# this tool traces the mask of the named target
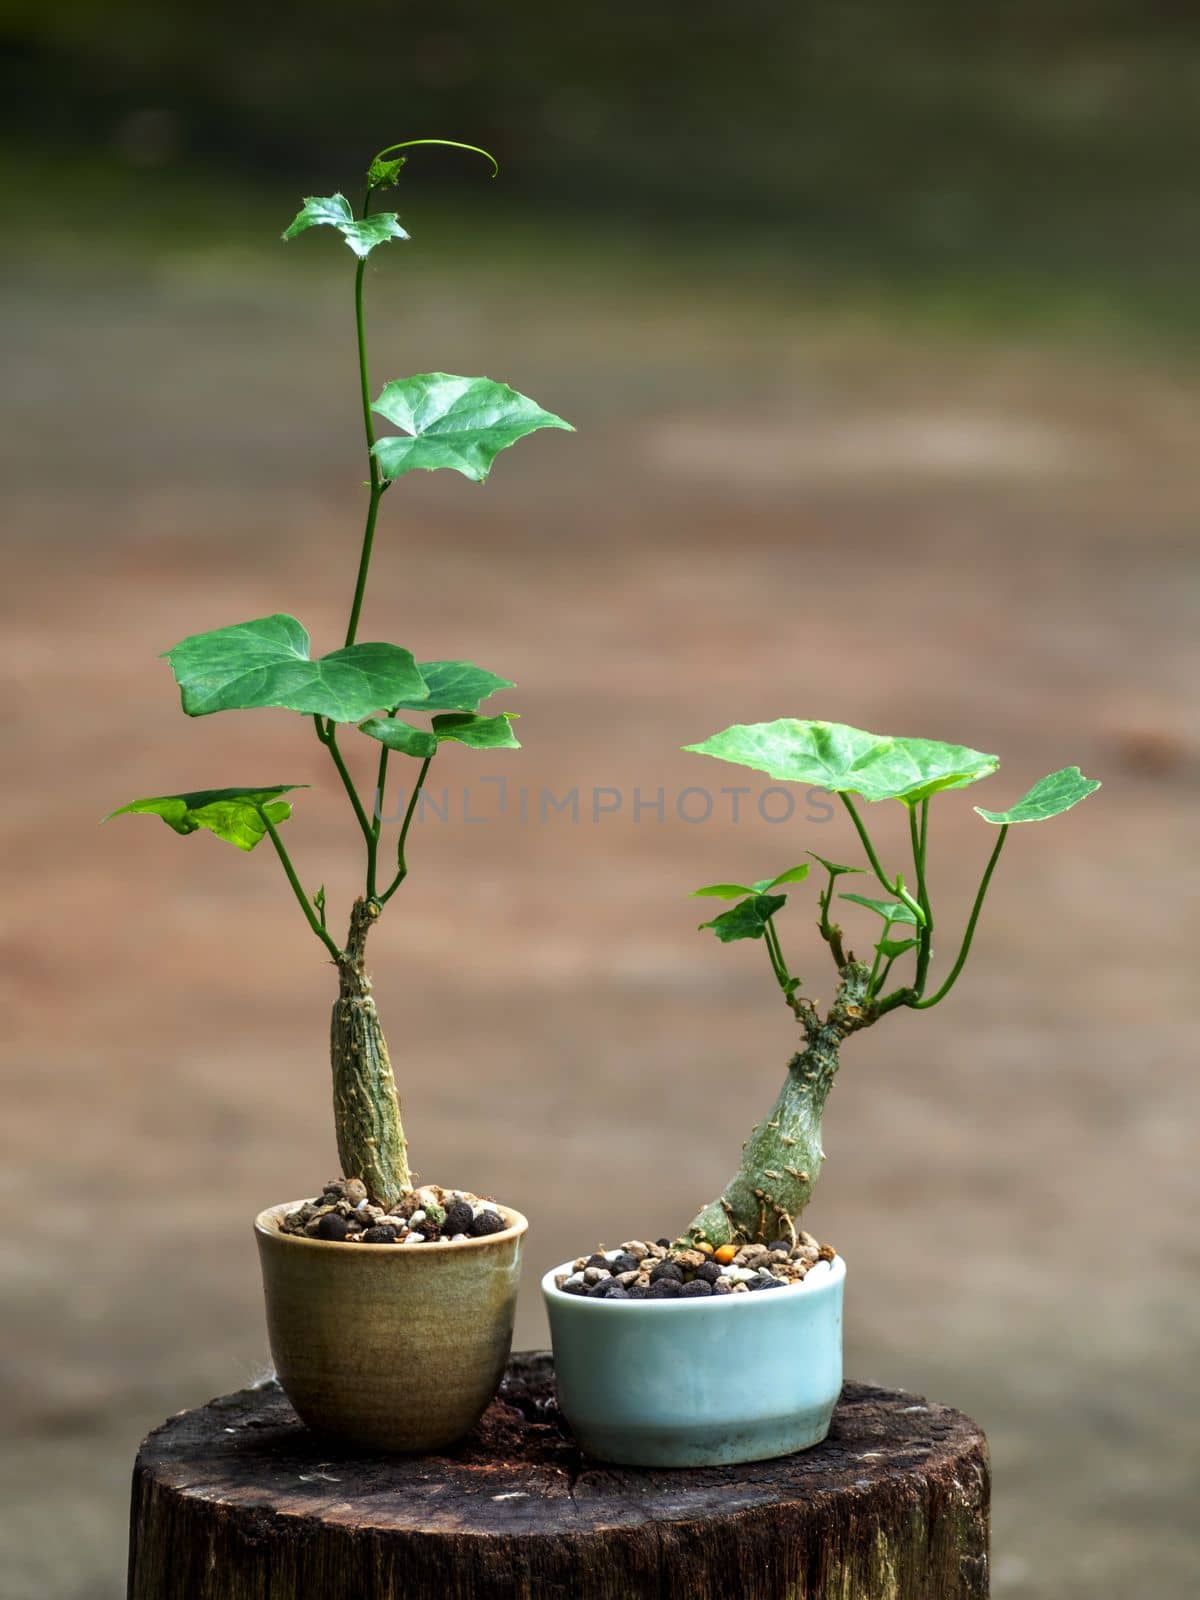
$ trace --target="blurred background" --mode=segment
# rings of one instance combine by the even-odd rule
[[[603,8],[292,4],[285,19],[238,4],[3,4],[4,359],[6,848],[3,902],[5,1123],[3,1589],[12,1600],[113,1600],[122,1593],[128,1476],[138,1439],[167,1414],[254,1379],[267,1359],[250,1217],[334,1172],[325,1039],[331,980],[272,859],[104,812],[136,796],[234,783],[309,782],[288,832],[301,872],[343,912],[357,872],[356,836],[314,741],[285,713],[185,721],[160,652],[188,633],[283,609],[334,648],[349,604],[362,504],[349,251],[327,230],[279,244],[302,195],[354,189],[373,150],[409,136],[457,137],[495,150],[503,173],[434,149],[415,153],[394,200],[413,242],[377,250],[367,272],[374,381],[440,368],[503,378],[577,424],[505,455],[482,491],[450,473],[412,475],[386,500],[364,630],[431,656],[469,656],[517,680],[523,752],[443,757],[451,818],[416,829],[412,875],[374,940],[373,969],[421,1174],[498,1196],[532,1215],[518,1344],[544,1343],[537,1274],[580,1248],[677,1229],[724,1181],[795,1043],[760,953],[699,936],[692,887],[854,849],[840,820],[769,822],[759,812],[678,799],[741,777],[679,750],[732,721],[808,715],[998,750],[1000,775],[935,807],[933,886],[943,929],[963,918],[992,837],[970,806],[1006,806],[1049,769],[1076,762],[1106,785],[1084,808],[1011,837],[965,977],[936,1012],[896,1015],[850,1045],[826,1121],[828,1164],[808,1221],[849,1259],[848,1371],[963,1407],[987,1428],[995,1459],[994,1594],[1063,1600],[1195,1594],[1196,1090],[1197,525],[1200,512],[1200,18],[1182,3],[831,5]],[[828,990],[805,885],[782,930],[795,965]],[[579,789],[580,820],[539,805]],[[889,852],[898,819],[872,813]]]

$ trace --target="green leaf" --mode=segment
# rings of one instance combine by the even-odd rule
[[[753,889],[757,893],[761,893],[782,884],[800,882],[808,876],[810,866],[806,863],[789,869],[773,878],[756,882]]]
[[[1100,781],[1085,778],[1078,767],[1069,767],[1050,774],[1034,785],[1022,799],[1005,812],[995,812],[975,807],[978,814],[991,824],[1002,825],[1046,820],[1064,812],[1101,787]]]
[[[399,223],[396,213],[383,212],[361,219],[355,219],[350,204],[342,194],[338,193],[328,197],[307,197],[304,206],[281,237],[286,241],[314,226],[329,225],[341,232],[350,248],[360,259],[367,257],[376,246],[392,239],[406,240],[409,236]]]
[[[428,691],[422,696],[415,696],[388,703],[388,709],[407,710],[453,710],[476,713],[481,702],[500,690],[515,687],[512,682],[466,661],[453,661],[420,662],[418,669]]]
[[[439,741],[452,740],[476,749],[521,748],[512,730],[509,722],[516,713],[505,713],[491,717],[478,716],[470,713],[445,713],[432,717],[433,731]]]
[[[874,947],[885,959],[895,959],[909,950],[916,947],[918,941],[912,938],[897,940],[883,938]]]
[[[399,720],[388,718],[372,718],[359,724],[359,731],[384,744],[388,749],[419,759],[428,759],[436,753],[439,740],[435,734]]]
[[[709,922],[699,925],[700,929],[711,928],[719,940],[726,943],[744,939],[761,938],[767,922],[786,902],[786,895],[754,895]]]
[[[384,160],[377,157],[372,161],[368,171],[368,184],[372,189],[391,186],[396,183],[400,172],[408,162],[406,157]]]
[[[339,722],[357,722],[374,711],[426,693],[426,684],[409,651],[387,643],[354,644],[314,660],[309,656],[309,636],[301,624],[288,614],[274,615],[192,636],[165,653],[180,688],[183,708],[188,715],[201,716],[224,710],[275,707],[327,717]]]
[[[874,911],[890,923],[902,923],[917,926],[917,918],[911,908],[898,901],[888,901],[851,893],[844,893],[838,897]]]
[[[683,748],[768,773],[771,777],[842,793],[858,794],[867,800],[901,799],[911,805],[942,789],[964,786],[992,773],[999,758],[966,748],[934,741],[874,735],[845,725],[785,718],[769,723],[734,725],[702,742]]]
[[[834,877],[847,874],[864,874],[866,869],[859,867],[850,866],[830,861],[814,852],[806,852],[811,856]]]
[[[722,899],[735,899],[741,896],[752,895],[756,892],[753,886],[725,883],[703,887],[692,892],[692,897],[712,897]]]
[[[283,823],[291,814],[291,803],[275,798],[305,785],[283,785],[256,789],[233,788],[138,799],[114,811],[104,821],[123,814],[150,814],[158,816],[178,834],[187,835],[203,828],[246,851],[252,850],[267,832],[260,810],[275,824]]]
[[[434,372],[388,383],[371,408],[404,431],[407,436],[379,439],[373,450],[385,479],[395,479],[412,470],[454,469],[476,483],[485,480],[497,454],[527,434],[545,427],[574,431],[571,425],[507,386],[484,377],[469,378]]]

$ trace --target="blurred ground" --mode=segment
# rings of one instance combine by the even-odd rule
[[[679,790],[739,779],[678,749],[732,721],[808,714],[999,750],[1001,776],[937,806],[934,886],[943,928],[961,918],[992,837],[970,804],[1007,804],[1044,771],[1076,761],[1106,787],[1075,814],[1010,840],[969,970],[947,1005],[919,1018],[901,1013],[850,1045],[827,1121],[828,1166],[810,1220],[849,1260],[848,1367],[855,1376],[936,1394],[986,1426],[996,1462],[994,1594],[1067,1600],[1194,1594],[1196,1271],[1194,938],[1200,385],[1192,360],[1053,338],[958,338],[845,297],[815,313],[788,264],[673,258],[630,242],[578,249],[517,228],[503,249],[427,218],[410,249],[378,251],[369,273],[376,379],[437,367],[501,376],[578,423],[578,436],[542,435],[502,459],[488,487],[417,473],[387,498],[364,636],[401,638],[421,655],[467,655],[520,681],[522,753],[444,757],[456,824],[425,823],[372,957],[420,1172],[497,1194],[533,1216],[518,1344],[544,1342],[537,1273],[585,1245],[678,1226],[726,1177],[744,1132],[773,1094],[794,1038],[759,954],[698,936],[692,886],[851,849],[842,824],[733,822],[721,796],[707,824],[678,819]],[[357,447],[348,257],[327,237],[280,250],[148,242],[141,256],[45,219],[49,247],[18,259],[6,293],[3,458],[11,499],[2,647],[10,680],[3,951],[7,1123],[4,1366],[12,1450],[1,1485],[10,1525],[0,1560],[11,1600],[108,1600],[122,1592],[127,1478],[137,1440],[165,1414],[247,1381],[267,1359],[249,1218],[263,1204],[303,1193],[333,1170],[324,1048],[330,978],[272,862],[133,818],[96,828],[105,811],[137,795],[233,783],[310,782],[288,834],[305,877],[345,905],[356,842],[313,740],[285,713],[185,722],[159,652],[187,633],[275,610],[299,614],[322,650],[339,643],[358,544]],[[581,790],[582,819],[496,816],[500,775],[531,792]],[[591,822],[594,788],[619,790],[623,809]],[[824,954],[794,914],[787,948]],[[631,807],[664,787],[666,820]],[[485,824],[462,823],[462,785]]]

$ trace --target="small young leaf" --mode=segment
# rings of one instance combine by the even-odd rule
[[[435,661],[419,663],[418,668],[428,691],[424,696],[401,700],[388,707],[399,710],[451,710],[476,713],[482,701],[498,691],[514,687],[514,683],[467,661]]]
[[[911,805],[944,788],[962,787],[990,774],[999,765],[997,757],[966,748],[928,740],[875,735],[846,725],[786,718],[753,725],[736,725],[685,749],[765,772],[777,780],[801,783],[839,793],[857,794],[869,801],[900,799]]]
[[[401,171],[407,163],[407,157],[400,157],[384,161],[377,156],[372,162],[368,170],[368,183],[371,189],[391,186],[395,184]]]
[[[850,866],[830,861],[812,851],[806,852],[811,856],[828,872],[834,877],[847,874],[864,874],[866,869],[859,867]]]
[[[722,899],[736,899],[742,896],[752,895],[756,892],[754,886],[726,883],[704,886],[692,892],[692,897],[712,897]]]
[[[399,224],[396,213],[384,212],[355,220],[350,204],[342,194],[338,193],[328,197],[307,197],[302,209],[282,235],[285,242],[314,226],[329,225],[341,232],[351,250],[362,260],[378,245],[393,239],[407,240],[409,236]]]
[[[917,918],[911,908],[900,902],[883,900],[852,893],[843,893],[839,898],[874,911],[887,922],[917,925]]]
[[[303,786],[287,785],[255,789],[235,788],[138,799],[114,811],[104,821],[123,814],[156,814],[177,833],[186,835],[204,828],[245,851],[251,851],[267,833],[260,810],[276,825],[285,821],[292,814],[289,802],[274,798]]]
[[[897,940],[886,938],[879,940],[874,948],[883,956],[888,959],[895,959],[907,951],[916,947],[918,941],[912,938]]]
[[[755,892],[760,893],[782,884],[800,882],[808,876],[810,869],[806,863],[791,868],[771,879],[755,884]]]
[[[1046,820],[1064,812],[1101,787],[1100,781],[1085,778],[1078,767],[1069,767],[1050,774],[1034,785],[1023,798],[1007,811],[995,812],[975,807],[976,812],[989,823],[1000,825]]]
[[[391,481],[414,469],[429,470],[452,468],[476,483],[486,479],[497,454],[531,432],[545,427],[574,431],[569,423],[507,386],[484,377],[469,378],[434,372],[387,383],[371,409],[405,431],[406,437],[383,437],[373,448],[383,476]]]
[[[786,903],[787,895],[754,895],[709,922],[699,925],[700,929],[711,928],[720,942],[733,942],[738,940],[762,937],[767,921]]]
[[[476,749],[521,748],[513,732],[509,722],[517,713],[504,713],[490,718],[469,713],[454,712],[435,715],[432,719],[432,727],[438,741],[453,740]]]
[[[427,759],[436,753],[438,740],[435,734],[399,720],[390,718],[371,718],[359,724],[359,730],[383,744],[390,750],[420,759]]]
[[[183,708],[188,715],[201,716],[224,710],[275,707],[332,718],[336,722],[357,722],[382,707],[392,707],[410,697],[427,698],[427,686],[408,649],[385,643],[359,643],[311,660],[309,634],[294,617],[278,614],[188,637],[165,653],[180,688]]]

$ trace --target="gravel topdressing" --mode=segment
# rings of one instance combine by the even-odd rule
[[[389,1211],[369,1202],[364,1184],[357,1178],[336,1178],[325,1184],[322,1194],[287,1214],[279,1224],[280,1232],[326,1241],[352,1244],[417,1246],[434,1242],[462,1243],[499,1232],[508,1226],[495,1203],[461,1191],[446,1190],[436,1185],[426,1185],[410,1192]]]
[[[570,1269],[555,1274],[555,1286],[566,1293],[600,1299],[701,1299],[784,1288],[802,1283],[812,1273],[827,1273],[837,1253],[831,1245],[821,1245],[813,1236],[800,1230],[795,1240],[777,1240],[770,1244],[727,1245],[715,1249],[705,1242],[694,1246],[673,1243],[665,1238],[650,1243],[640,1240],[628,1240],[617,1249],[601,1249],[589,1256],[576,1258]]]

